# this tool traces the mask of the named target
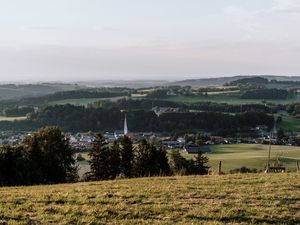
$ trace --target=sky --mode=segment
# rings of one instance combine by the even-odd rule
[[[178,80],[182,79],[239,75],[275,74],[280,75],[300,75],[300,0],[138,0],[0,0],[0,81],[59,81],[110,80],[155,79]]]

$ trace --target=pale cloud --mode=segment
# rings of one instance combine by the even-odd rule
[[[270,12],[274,12],[291,13],[300,13],[300,1],[298,0],[273,0],[273,5],[269,11]]]

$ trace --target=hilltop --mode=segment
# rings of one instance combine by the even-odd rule
[[[300,204],[300,174],[267,174],[208,176],[173,177],[129,179],[110,181],[26,187],[10,187],[0,188],[0,222],[11,224],[144,224],[221,224],[225,223],[234,224],[300,224],[299,208]]]
[[[259,75],[255,76],[251,75],[241,75],[239,76],[231,76],[223,77],[209,78],[189,79],[182,80],[171,82],[170,82],[166,85],[170,86],[174,85],[183,86],[201,87],[216,86],[221,86],[227,83],[241,79],[254,77],[258,77],[265,78],[269,80],[288,81],[300,81],[300,77],[298,76],[290,76],[270,75]]]

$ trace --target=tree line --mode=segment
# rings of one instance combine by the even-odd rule
[[[69,145],[69,141],[62,133],[58,127],[46,127],[26,136],[20,145],[16,146],[0,146],[0,186],[28,185],[45,184],[52,184],[78,181],[78,166],[76,166],[74,151]],[[95,136],[92,148],[89,154],[91,170],[85,174],[84,180],[107,180],[122,177],[126,178],[152,176],[168,176],[180,173],[185,175],[194,174],[204,175],[208,173],[208,158],[200,152],[194,160],[186,160],[178,151],[174,151],[169,159],[166,151],[163,147],[143,140],[135,147],[134,147],[130,138],[125,136],[119,141],[114,142],[110,147],[100,133]]]
[[[71,132],[103,131],[114,131],[123,128],[124,118],[124,114],[126,113],[130,131],[137,132],[143,131],[164,132],[169,132],[201,130],[218,135],[229,136],[234,136],[236,132],[244,130],[249,130],[259,125],[265,125],[272,129],[274,121],[273,116],[260,112],[249,112],[233,114],[213,112],[197,112],[175,113],[165,113],[158,116],[153,111],[139,110],[135,110],[124,112],[117,108],[111,108],[107,109],[99,108],[86,108],[81,106],[65,105],[58,105],[56,106],[50,106],[30,115],[29,119],[24,121],[7,122],[0,122],[0,129],[5,130],[11,129],[14,130],[32,130],[39,127],[52,126],[60,126],[64,131]]]
[[[68,140],[64,137],[59,129],[55,127],[47,127],[39,130],[25,137],[20,145],[16,146],[10,146],[8,145],[0,146],[0,186],[22,185],[45,184],[63,183],[76,181],[78,178],[77,169],[73,155],[73,151],[69,144]]]
[[[208,102],[201,102],[186,104],[188,103],[181,103],[164,100],[154,99],[129,99],[123,98],[113,102],[108,100],[106,101],[104,100],[89,104],[88,107],[95,108],[118,108],[122,110],[150,110],[154,107],[167,107],[178,108],[182,111],[197,110],[201,111],[216,112],[221,112],[236,113],[252,111],[268,113],[271,113],[277,110],[277,107],[273,106],[270,106],[262,104],[250,104],[236,105],[224,103]]]

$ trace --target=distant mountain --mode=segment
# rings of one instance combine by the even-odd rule
[[[118,87],[137,88],[144,88],[161,86],[169,83],[165,80],[117,80],[104,80],[102,81],[87,81],[77,82],[80,84],[91,87]]]
[[[9,99],[13,99],[29,97],[36,97],[51,94],[58,92],[65,91],[75,90],[83,88],[76,84],[51,83],[41,83],[39,84],[1,84],[0,87],[0,100]]]
[[[218,86],[226,84],[224,83],[228,83],[241,79],[255,77],[260,77],[265,78],[269,80],[288,81],[300,81],[300,76],[289,76],[269,75],[252,75],[254,76],[246,75],[242,75],[240,76],[225,77],[211,78],[189,79],[185,80],[172,82],[168,82],[168,86],[169,85],[188,86],[197,87]]]

